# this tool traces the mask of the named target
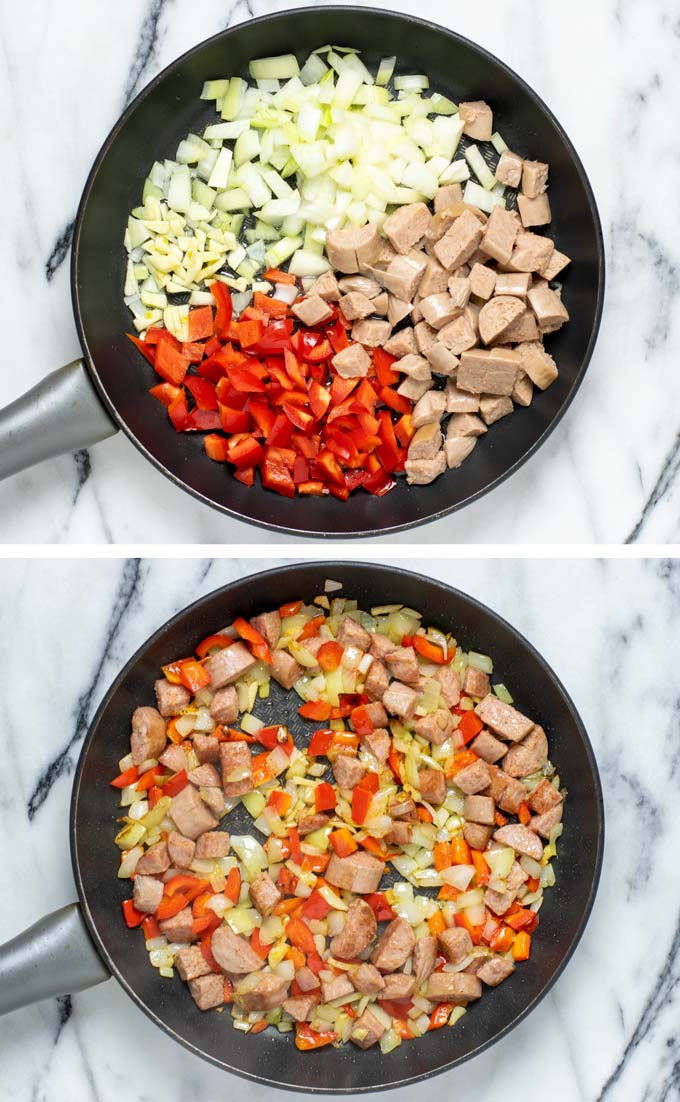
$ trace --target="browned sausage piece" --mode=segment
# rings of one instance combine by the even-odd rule
[[[518,742],[526,736],[534,725],[532,720],[525,716],[512,706],[502,701],[491,692],[475,708],[476,713],[486,726],[506,740],[514,742]]]
[[[356,758],[346,754],[339,754],[333,764],[333,771],[336,783],[340,788],[347,789],[354,788],[362,779],[366,772],[365,766]]]
[[[407,684],[412,684],[418,681],[420,677],[420,670],[415,651],[412,646],[407,647],[401,647],[389,653],[386,657],[386,663],[393,677]]]
[[[272,650],[276,647],[279,641],[281,632],[281,618],[280,613],[276,610],[272,610],[254,617],[250,621],[251,625],[264,637],[267,643]]]
[[[163,896],[163,883],[151,876],[143,875],[136,875],[134,879],[133,892],[133,900],[135,908],[140,912],[149,913],[154,913],[158,907]]]
[[[251,883],[249,889],[249,896],[252,903],[263,917],[269,916],[282,897],[281,893],[267,872],[261,872]]]
[[[388,717],[384,707],[379,699],[365,705],[366,714],[374,729],[381,729],[386,727],[388,722]]]
[[[379,659],[374,659],[367,673],[364,687],[364,691],[369,698],[369,701],[377,702],[381,702],[384,694],[387,690],[389,686],[389,676],[385,666]]]
[[[285,999],[282,1005],[284,1010],[297,1021],[305,1021],[309,1019],[311,1012],[318,1002],[317,995],[299,995]]]
[[[390,922],[381,935],[371,955],[371,962],[383,972],[395,971],[404,965],[414,948],[416,941],[412,928],[408,922],[404,919],[397,917]]]
[[[398,648],[394,642],[386,636],[380,633],[375,632],[370,634],[371,643],[370,644],[370,652],[373,657],[383,661],[387,655]]]
[[[256,660],[244,644],[239,641],[212,655],[205,660],[204,667],[211,679],[210,687],[213,691],[227,685],[231,684],[251,669],[256,664]]]
[[[439,745],[454,732],[454,725],[450,711],[442,708],[433,713],[415,721],[414,728],[417,735],[433,744]]]
[[[489,766],[481,759],[458,771],[454,777],[454,783],[459,788],[467,795],[473,795],[482,791],[488,787],[490,782]]]
[[[190,782],[198,787],[221,788],[222,783],[220,775],[216,768],[211,763],[205,763],[187,773]]]
[[[402,845],[406,845],[410,843],[412,834],[412,827],[410,823],[401,821],[394,822],[385,835],[385,841],[391,844]]]
[[[443,667],[435,674],[441,685],[441,695],[448,708],[454,707],[458,705],[460,700],[461,686],[459,673],[450,667]]]
[[[130,741],[131,753],[133,764],[138,765],[151,758],[158,758],[164,749],[166,740],[166,725],[164,720],[157,710],[151,707],[137,707],[133,713],[131,724],[132,728]]]
[[[470,1001],[480,997],[482,992],[482,986],[478,977],[464,972],[455,973],[439,972],[430,976],[426,990],[426,997],[437,1002],[444,1001],[453,1003],[457,1005],[465,1005]]]
[[[171,743],[169,743],[158,759],[160,763],[165,766],[173,772],[179,772],[184,769],[187,769],[187,756],[182,746]]]
[[[472,822],[488,826],[494,825],[495,805],[491,797],[475,795],[465,797],[463,814],[465,819]]]
[[[486,673],[473,667],[468,667],[465,673],[465,677],[463,685],[463,690],[466,695],[477,697],[485,697],[489,690],[489,678]],[[457,415],[461,417],[466,415]]]
[[[319,988],[320,984],[318,979],[312,970],[305,965],[296,972],[295,977],[299,987],[305,993]]]
[[[234,686],[226,686],[217,690],[210,705],[210,714],[212,719],[217,723],[229,726],[235,723],[238,718],[239,713],[238,702],[238,695]]]
[[[193,748],[200,763],[209,762],[213,763],[219,760],[219,751],[220,743],[217,738],[196,732],[192,737]]]
[[[512,814],[517,814],[521,804],[526,800],[527,791],[524,785],[495,765],[488,765],[491,776],[491,788],[490,795],[501,809]]]
[[[413,993],[415,988],[415,977],[399,972],[388,974],[384,977],[385,986],[384,989],[380,996],[387,999],[402,1000],[409,999]]]
[[[180,833],[186,837],[195,840],[199,835],[212,830],[218,825],[218,821],[209,811],[198,792],[192,785],[188,785],[172,799],[169,813]]]
[[[384,763],[389,755],[391,740],[389,732],[385,729],[377,729],[369,734],[361,737],[361,742],[362,746],[366,747],[379,763]]]
[[[177,969],[179,976],[183,981],[188,982],[201,976],[206,975],[211,972],[211,968],[205,959],[199,946],[188,946],[177,951],[175,956],[174,965]]]
[[[440,951],[450,963],[459,963],[471,952],[473,945],[469,932],[465,928],[453,927],[441,932],[438,936],[438,943]]]
[[[487,345],[498,339],[507,327],[521,315],[526,309],[524,302],[511,296],[497,295],[483,305],[480,311],[479,318],[479,328],[482,341]]]
[[[228,832],[224,831],[211,831],[200,835],[196,842],[195,859],[217,859],[228,855],[230,848],[230,836]]]
[[[381,1020],[376,1017],[368,1006],[361,1015],[355,1020],[350,1038],[359,1048],[366,1049],[377,1043],[385,1032],[386,1027]]]
[[[365,652],[369,651],[372,642],[371,635],[363,628],[361,624],[351,617],[346,617],[340,625],[337,634],[337,642],[344,647],[353,646],[358,648]]]
[[[324,1003],[330,1002],[336,999],[342,999],[354,993],[354,987],[346,972],[335,976],[329,980],[322,980],[321,985],[321,996]]]
[[[214,973],[210,973],[196,978],[189,982],[189,990],[198,1008],[205,1011],[224,1004],[224,981],[223,977]]]
[[[487,888],[484,895],[484,900],[486,907],[496,915],[501,916],[505,914],[512,905],[516,897],[516,891],[508,891],[500,892],[491,888]]]
[[[279,649],[272,651],[271,675],[283,688],[287,690],[291,689],[302,674],[302,669],[292,656],[286,651]]]
[[[238,975],[255,972],[262,967],[263,962],[244,938],[234,933],[228,925],[224,925],[217,928],[212,934],[211,945],[212,952],[216,962],[225,972]]]
[[[409,720],[413,718],[418,700],[418,694],[413,688],[398,681],[392,681],[388,689],[383,696],[382,702],[388,712]]]
[[[463,826],[463,835],[469,846],[473,849],[483,851],[486,847],[491,838],[492,828],[475,823],[469,822]]]
[[[413,974],[418,986],[428,979],[434,969],[437,955],[437,944],[434,937],[427,935],[417,941],[413,953]]]
[[[401,254],[405,254],[423,238],[429,227],[432,216],[428,207],[423,202],[398,207],[385,221],[383,225],[383,230],[394,249]]]
[[[426,769],[418,771],[418,784],[421,795],[421,798],[433,804],[442,804],[446,798],[447,793],[445,776],[442,770]]]
[[[561,822],[563,809],[560,803],[541,815],[533,816],[529,823],[530,829],[534,831],[546,839],[549,839],[550,833],[554,826]]]
[[[299,821],[298,827],[300,835],[304,836],[325,826],[329,821],[329,816],[323,813],[313,813],[301,817]]]
[[[488,763],[493,764],[502,758],[507,751],[507,746],[497,739],[487,731],[483,729],[470,745],[470,749]]]
[[[185,837],[180,833],[175,831],[171,831],[168,836],[167,844],[169,857],[173,864],[179,868],[188,868],[191,864],[194,858],[195,852],[195,844],[193,840]]]
[[[539,861],[543,854],[543,845],[532,830],[520,824],[509,824],[494,832],[494,839],[504,845],[512,847],[517,852]]]
[[[166,841],[159,841],[147,849],[137,863],[135,871],[137,876],[141,874],[154,875],[165,872],[170,866],[170,858],[168,852],[168,847]]]
[[[537,772],[545,765],[548,755],[548,743],[544,730],[539,726],[535,726],[522,742],[513,745],[503,759],[503,767],[506,773],[513,777],[525,777]]]
[[[533,790],[527,799],[528,806],[538,815],[543,815],[562,802],[563,798],[561,794],[547,778],[544,778]]]
[[[511,975],[515,969],[513,962],[501,957],[494,957],[485,962],[477,971],[477,975],[483,982],[489,986],[495,987]]]
[[[249,748],[245,742],[236,741],[228,743],[220,743],[220,756],[223,792],[226,797],[234,797],[243,795],[252,790],[253,786],[252,761]]]
[[[172,683],[164,678],[156,681],[154,687],[159,711],[162,716],[167,717],[179,714],[189,703],[191,699],[191,694],[183,685]]]
[[[194,918],[192,913],[191,906],[187,906],[177,914],[168,919],[159,922],[159,927],[163,935],[170,941],[175,942],[196,940],[196,935],[193,934],[193,926]]]
[[[366,961],[352,970],[351,977],[355,990],[363,994],[376,994],[383,991],[385,987],[385,979],[375,967]]]
[[[334,886],[360,894],[368,894],[377,891],[384,871],[384,865],[382,861],[365,852],[357,852],[341,859],[336,853],[332,855],[325,873],[326,880]]]
[[[333,956],[343,960],[349,960],[353,959],[366,949],[373,939],[377,931],[377,922],[372,908],[364,900],[356,899],[350,905],[346,916],[345,925],[340,933],[330,941],[330,950]]]
[[[234,992],[234,1002],[245,1011],[268,1011],[282,1005],[287,996],[287,983],[282,977],[273,973],[257,973],[246,976],[237,986]]]

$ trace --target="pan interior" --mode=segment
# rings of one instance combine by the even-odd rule
[[[248,578],[202,599],[167,623],[133,657],[109,691],[94,720],[82,752],[74,787],[71,840],[75,874],[88,925],[110,968],[142,1009],[175,1038],[217,1065],[256,1080],[301,1091],[329,1093],[384,1089],[428,1076],[460,1062],[493,1042],[526,1015],[553,983],[573,951],[588,917],[599,875],[602,841],[602,807],[599,779],[587,736],[572,702],[549,667],[525,639],[492,612],[465,595],[425,578],[392,568],[358,564],[321,564],[294,566]],[[295,599],[310,600],[322,591],[326,576],[344,583],[343,595],[357,599],[362,608],[398,600],[422,611],[426,621],[453,631],[463,646],[493,655],[496,677],[509,687],[519,708],[545,725],[553,759],[569,792],[565,830],[556,864],[557,884],[547,895],[531,957],[506,984],[486,994],[453,1029],[439,1030],[384,1057],[378,1049],[361,1052],[351,1045],[304,1055],[296,1050],[290,1035],[267,1033],[253,1037],[234,1031],[228,1013],[200,1013],[180,979],[162,980],[150,966],[140,935],[126,928],[119,909],[130,888],[116,878],[119,854],[113,842],[119,808],[108,782],[117,771],[117,761],[129,751],[130,714],[137,705],[153,703],[153,684],[162,664],[192,651],[197,641],[239,615],[250,616]],[[270,703],[261,702],[260,716],[267,722],[286,721],[299,739],[314,728],[297,718],[293,695],[275,692]],[[250,819],[244,811],[226,821],[227,829],[248,830]]]
[[[545,106],[519,78],[484,50],[451,33],[409,17],[366,9],[316,8],[290,12],[241,25],[198,46],[160,75],[136,101],[106,142],[87,184],[77,223],[73,259],[73,289],[76,318],[95,383],[112,415],[144,454],[178,484],[211,505],[248,521],[301,535],[357,536],[398,530],[445,514],[485,492],[515,469],[547,435],[570,403],[587,366],[599,321],[603,272],[600,228],[592,194],[576,154]],[[401,477],[395,490],[381,498],[356,492],[346,504],[331,498],[286,499],[256,486],[250,489],[235,481],[226,465],[207,460],[201,434],[175,434],[163,407],[147,394],[158,378],[123,334],[132,327],[130,315],[122,300],[125,260],[122,239],[129,211],[140,202],[143,183],[153,160],[174,157],[178,142],[188,131],[198,132],[215,118],[213,108],[198,98],[204,79],[230,75],[248,76],[249,60],[274,53],[294,52],[302,62],[310,50],[326,42],[348,43],[362,50],[365,62],[376,69],[381,57],[396,53],[402,71],[428,72],[432,86],[455,100],[484,98],[493,105],[495,124],[513,149],[550,163],[553,221],[549,232],[573,261],[564,276],[564,295],[572,322],[548,340],[559,367],[560,377],[547,392],[537,394],[531,406],[499,422],[461,468],[447,473],[428,487],[408,487]]]

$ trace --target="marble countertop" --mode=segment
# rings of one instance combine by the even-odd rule
[[[585,163],[600,206],[609,264],[604,321],[593,361],[575,402],[540,454],[509,481],[461,513],[423,527],[414,538],[434,542],[673,542],[680,537],[680,438],[676,411],[680,404],[676,349],[680,325],[680,225],[674,215],[680,183],[680,144],[667,110],[680,96],[680,21],[669,0],[644,5],[628,0],[582,0],[546,5],[537,0],[486,0],[466,5],[438,0],[420,6],[413,0],[389,0],[389,8],[422,13],[465,34],[499,55],[532,84],[566,127]],[[55,7],[42,0],[25,20],[7,3],[0,12],[0,125],[5,138],[4,193],[0,222],[6,257],[0,277],[5,313],[13,320],[4,343],[4,401],[10,401],[52,369],[80,355],[70,307],[68,255],[77,201],[96,151],[122,109],[155,74],[189,46],[236,22],[295,5],[294,0],[202,0],[119,0],[115,5],[65,0]],[[2,537],[5,542],[181,542],[243,544],[262,538],[256,529],[221,515],[180,493],[120,435],[86,452],[59,458],[0,486]],[[413,533],[405,533],[390,542],[413,543]]]
[[[677,672],[680,565],[662,561],[448,561],[430,561],[427,572],[468,591],[507,618],[539,649],[566,685],[589,731],[601,772],[606,805],[607,835],[602,881],[592,917],[571,963],[539,1009],[492,1049],[438,1080],[391,1093],[389,1099],[424,1102],[433,1092],[486,1102],[526,1096],[528,1073],[561,1102],[662,1102],[679,1097],[680,1057],[677,1023],[680,1010],[680,881],[677,875],[677,806],[680,778]],[[6,561],[0,581],[3,626],[0,649],[4,685],[0,747],[4,767],[0,795],[0,832],[5,839],[5,904],[0,910],[0,943],[75,896],[68,850],[68,812],[73,769],[87,725],[108,686],[127,659],[155,628],[190,601],[250,571],[277,566],[275,560]],[[47,1001],[3,1018],[1,1035],[2,1097],[7,1102],[148,1102],[218,1102],[232,1089],[239,1098],[283,1102],[292,1095],[229,1078],[176,1045],[140,1012],[114,980],[72,997]]]

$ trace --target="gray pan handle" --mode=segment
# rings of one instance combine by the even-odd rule
[[[28,392],[0,411],[0,480],[50,458],[95,444],[115,434],[117,429],[98,397],[82,360],[76,360],[48,375]]]
[[[7,1013],[41,1000],[80,991],[109,979],[110,974],[92,943],[78,904],[70,904],[48,915],[0,947],[0,1015]]]

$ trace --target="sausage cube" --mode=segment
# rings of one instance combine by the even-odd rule
[[[199,836],[196,843],[195,859],[217,859],[228,855],[230,848],[230,837],[229,833],[221,831],[210,831]]]
[[[178,829],[179,833],[190,839],[195,840],[199,835],[211,830],[218,825],[218,821],[209,811],[195,787],[188,783],[172,800],[169,814]]]
[[[409,686],[394,680],[383,696],[382,702],[388,712],[409,720],[413,718],[419,695]]]
[[[500,157],[494,173],[498,182],[510,187],[519,188],[522,176],[523,160],[520,156],[508,149],[503,151]]]
[[[165,717],[177,715],[188,705],[191,699],[191,693],[183,685],[172,683],[163,677],[153,684],[160,714]]]
[[[234,686],[226,686],[216,691],[210,706],[210,713],[211,717],[216,723],[229,726],[233,724],[237,721],[239,713],[238,702],[238,695]]]
[[[490,776],[488,767],[486,762],[480,760],[460,770],[455,774],[454,781],[457,787],[461,789],[466,795],[473,795],[482,791],[488,787],[490,783]]]
[[[485,101],[478,101],[459,102],[459,117],[464,123],[463,133],[475,140],[490,141],[493,130],[493,114],[491,109]]]
[[[250,900],[263,917],[269,916],[282,897],[281,893],[267,872],[262,872],[251,883],[249,889]]]
[[[327,320],[332,317],[333,313],[332,309],[322,297],[318,295],[312,295],[307,297],[300,302],[292,306],[292,313],[306,326],[315,326]]]
[[[222,1005],[224,1001],[224,978],[220,975],[211,973],[195,978],[189,982],[189,990],[198,1008],[205,1011]]]
[[[475,795],[470,795],[465,798],[463,815],[464,814],[465,819],[484,825],[494,825],[495,805],[493,799],[487,796]]]
[[[224,648],[206,659],[204,666],[211,679],[210,686],[214,691],[225,685],[231,684],[244,674],[250,671],[257,661],[244,644],[239,641],[229,646]]]
[[[220,743],[220,755],[223,791],[226,797],[234,797],[243,795],[252,790],[253,786],[252,761],[250,752],[247,744],[243,742]]]
[[[154,913],[158,907],[163,897],[163,883],[151,876],[143,875],[135,875],[133,889],[133,900],[135,908],[140,912],[149,913]]]
[[[418,772],[418,785],[422,799],[434,804],[439,804],[443,803],[446,797],[446,783],[444,774],[441,770],[425,769]]]
[[[183,981],[188,982],[211,972],[211,967],[206,960],[199,946],[190,946],[178,950],[175,956],[174,964],[180,977]]]

